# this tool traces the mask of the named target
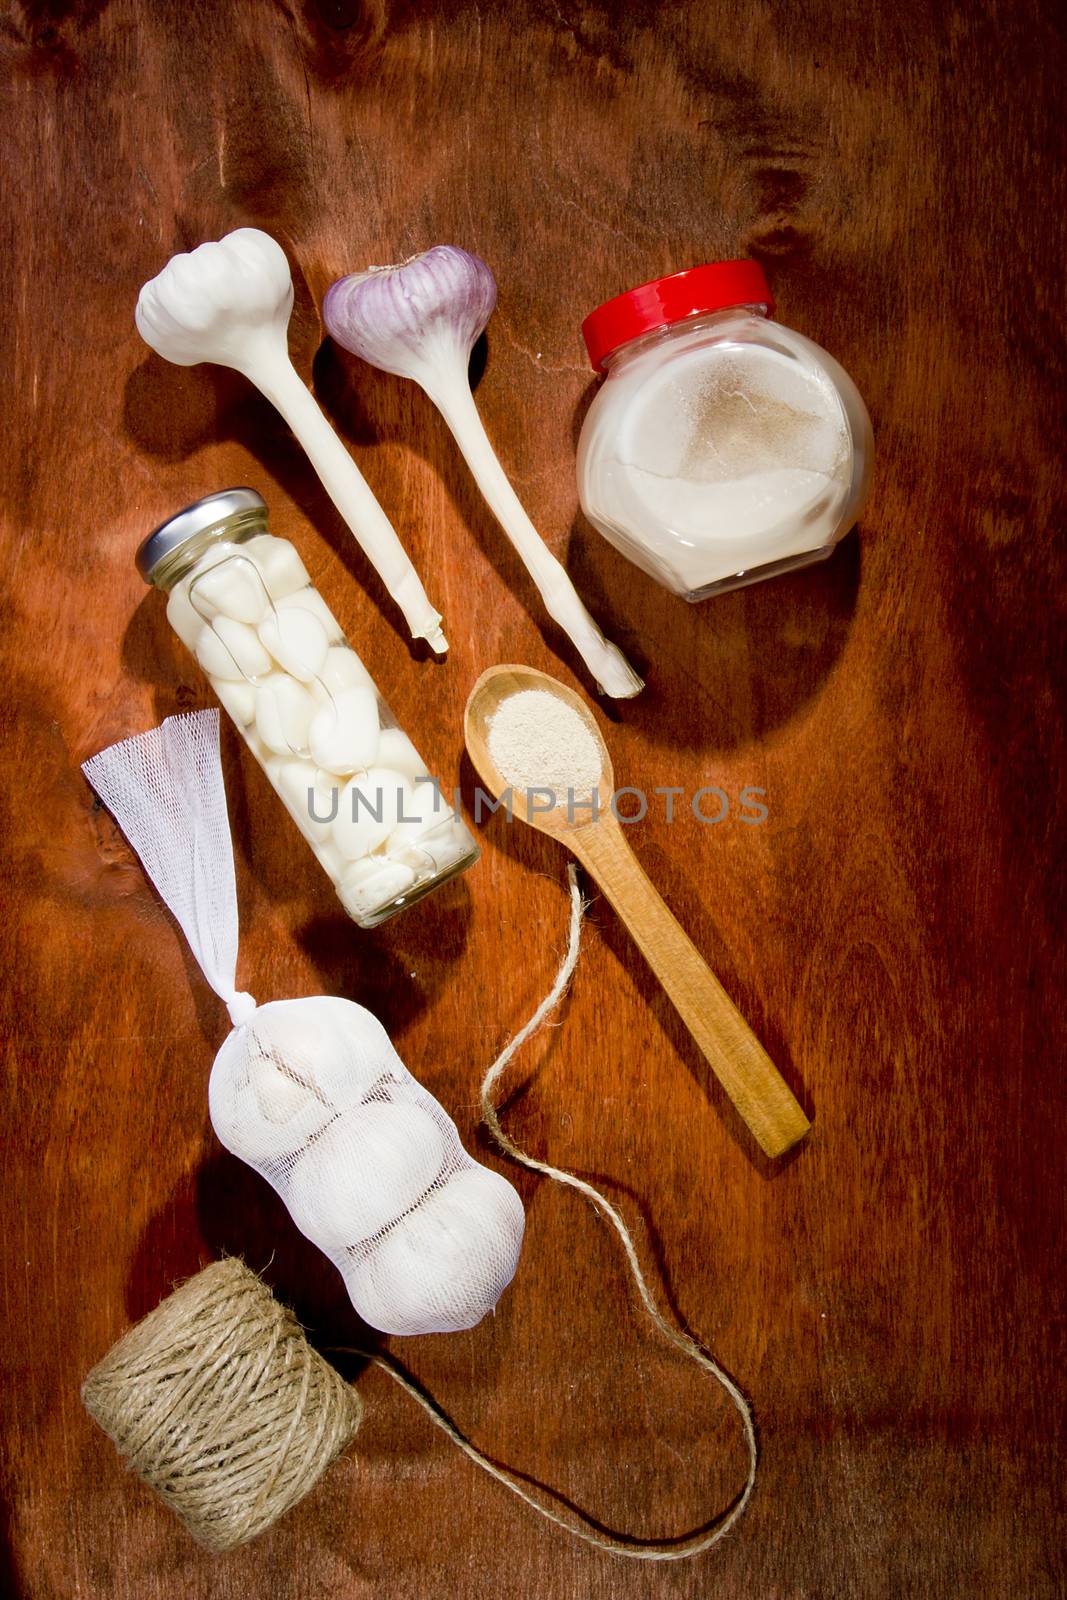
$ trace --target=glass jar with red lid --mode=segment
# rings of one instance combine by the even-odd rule
[[[765,275],[754,260],[713,262],[651,282],[602,304],[582,324],[590,360],[605,380],[585,419],[578,451],[578,485],[583,510],[600,532],[625,555],[674,592],[692,601],[824,558],[857,520],[867,495],[873,455],[871,423],[858,389],[843,369],[820,345],[772,320],[775,306]]]

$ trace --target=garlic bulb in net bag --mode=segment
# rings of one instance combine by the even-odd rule
[[[346,1000],[321,997],[266,1003],[230,1034],[216,1057],[209,1083],[210,1120],[222,1144],[265,1176],[280,1195],[297,1227],[334,1261],[363,1320],[382,1331],[399,1334],[451,1331],[473,1326],[494,1306],[515,1272],[524,1226],[523,1210],[513,1186],[466,1154],[453,1121],[404,1066],[380,1023],[366,1009]]]
[[[365,1007],[341,998],[313,997],[258,1004],[235,986],[238,924],[232,849],[219,751],[219,717],[215,710],[168,718],[160,727],[111,747],[84,764],[83,771],[120,825],[185,934],[207,980],[227,1005],[234,1026],[216,1056],[208,1084],[211,1121],[221,1144],[264,1176],[281,1196],[295,1224],[340,1270],[354,1306],[365,1322],[383,1332],[404,1335],[471,1328],[493,1309],[516,1270],[524,1229],[522,1202],[508,1181],[470,1158],[450,1117],[404,1066],[381,1024]]]

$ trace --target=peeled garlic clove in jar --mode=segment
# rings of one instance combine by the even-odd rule
[[[408,865],[417,871],[431,869],[438,875],[465,858],[470,848],[469,834],[461,820],[454,816],[421,833],[413,840],[405,844],[394,842],[395,834],[388,842],[386,847],[392,860]]]
[[[432,1114],[415,1104],[372,1101],[338,1116],[303,1155],[290,1174],[287,1204],[296,1226],[320,1248],[334,1253],[369,1239],[410,1210],[440,1174],[445,1155],[443,1134]]]
[[[268,749],[278,755],[305,751],[308,746],[309,730],[316,712],[316,704],[308,689],[285,673],[274,672],[256,687],[255,729]]]
[[[190,586],[190,599],[195,606],[211,618],[221,615],[255,626],[263,619],[270,602],[263,580],[253,562],[242,554],[234,554],[201,571]]]
[[[465,826],[441,794],[439,785],[427,780],[415,785],[411,804],[405,807],[405,818],[389,837],[385,849],[391,860],[408,865],[418,872],[428,867],[439,873],[463,859],[469,850],[469,836]]]
[[[520,1199],[510,1183],[492,1170],[473,1164],[454,1173],[378,1241],[366,1261],[352,1264],[345,1277],[356,1312],[372,1327],[397,1335],[457,1331],[475,1326],[494,1306],[515,1274],[526,1221]]]
[[[364,685],[374,690],[375,686],[373,679],[354,650],[346,644],[331,645],[315,686],[316,693],[321,695],[324,704],[331,695],[348,688]]]
[[[255,679],[266,675],[271,669],[271,660],[253,627],[224,616],[218,616],[210,624],[203,624],[196,641],[195,652],[198,662],[209,677],[228,680]]]
[[[367,856],[359,860],[343,863],[337,882],[337,892],[346,911],[356,919],[368,917],[385,905],[391,904],[412,887],[416,880],[416,870],[406,863],[379,856]]]
[[[321,619],[300,603],[304,595],[299,594],[278,602],[260,625],[258,631],[260,642],[283,670],[300,681],[309,682],[318,676],[325,662],[329,647],[329,637]]]
[[[403,818],[389,837],[386,848],[390,854],[401,858],[406,847],[420,840],[423,835],[451,820],[453,813],[438,784],[428,780],[413,786],[410,802],[403,807]]]
[[[313,845],[328,840],[341,788],[341,781],[318,769],[311,763],[298,756],[287,759],[284,755],[268,759],[266,766],[268,775],[300,829]]]
[[[318,708],[311,722],[308,735],[308,746],[312,758],[318,766],[331,772],[349,774],[370,768],[377,761],[379,742],[379,717],[377,696],[374,689],[364,684],[336,691],[330,700]]]
[[[413,784],[429,778],[425,762],[409,738],[401,729],[389,727],[381,730],[377,760],[378,764],[398,772]]]
[[[317,859],[329,876],[337,893],[340,878],[347,864],[345,859],[329,836],[310,840]]]
[[[188,593],[188,580],[183,580],[168,595],[166,610],[166,615],[170,625],[187,648],[195,653],[200,635],[207,619],[194,608]]]
[[[318,618],[331,644],[348,646],[341,626],[317,589],[312,587],[285,597],[277,603],[277,610],[298,609]]]
[[[253,490],[233,489],[205,498],[151,532],[136,557],[141,576],[167,593],[168,619],[194,653],[220,699],[355,920],[371,928],[433,886],[432,858],[425,853],[412,865],[384,860],[384,842],[403,817],[414,779],[426,777],[425,763],[379,700],[373,680],[309,578],[293,545],[266,532],[266,507]],[[352,826],[334,826],[345,781],[359,779],[372,794]],[[231,578],[246,571],[260,587],[264,611],[256,624],[240,620],[259,606],[253,589]],[[383,769],[388,775],[382,805],[368,770]],[[372,850],[382,857],[374,867],[352,871],[353,863]],[[462,867],[478,857],[475,843],[465,832]],[[202,577],[207,586],[198,606],[189,589]],[[387,724],[384,747],[391,759],[382,756],[382,721]],[[311,727],[315,724],[315,752],[312,760]]]
[[[413,793],[412,787],[399,772],[376,766],[351,779],[342,790],[339,802],[338,814],[333,826],[333,839],[344,856],[351,860],[359,859],[383,843],[397,826],[402,816],[408,815]]]
[[[270,597],[277,601],[309,586],[311,581],[302,559],[290,541],[268,534],[257,534],[246,542],[245,547],[256,563]]]
[[[256,687],[244,679],[236,680],[228,680],[220,678],[208,678],[213,690],[223,707],[238,726],[244,730],[255,720],[256,706]]]
[[[314,617],[319,621],[331,645],[337,645],[351,649],[337,619],[315,587],[306,587],[284,596],[274,602],[275,613],[298,611]]]

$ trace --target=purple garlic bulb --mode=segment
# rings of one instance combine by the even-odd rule
[[[497,302],[496,282],[489,267],[478,257],[456,246],[440,244],[395,266],[376,267],[338,279],[328,288],[323,305],[323,320],[330,335],[339,345],[382,371],[412,379],[434,397],[439,392],[442,374],[458,360],[466,363],[475,342],[485,328]]]

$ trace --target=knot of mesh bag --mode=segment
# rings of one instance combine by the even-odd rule
[[[247,1024],[257,1009],[257,1004],[254,998],[250,993],[243,991],[237,991],[231,998],[226,1001],[228,1013],[232,1024],[236,1028],[241,1028]]]
[[[516,1270],[524,1229],[524,1211],[514,1187],[466,1153],[452,1119],[406,1068],[377,1017],[354,1002],[327,996],[263,1004],[245,1027],[231,1033],[216,1056],[209,1084],[210,1119],[222,1144],[262,1174],[278,1192],[298,1228],[325,1252],[341,1273],[356,1311],[371,1327],[394,1335],[452,1331],[472,1327],[493,1309]]]

